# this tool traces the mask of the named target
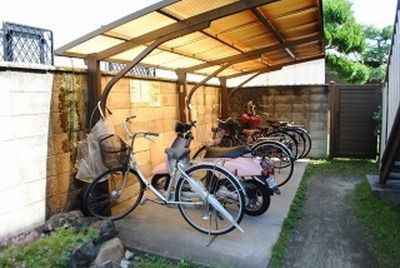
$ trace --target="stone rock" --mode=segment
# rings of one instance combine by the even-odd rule
[[[132,260],[134,258],[135,254],[132,252],[128,250],[127,251],[126,249],[125,254],[124,256],[126,260]]]
[[[110,261],[106,261],[105,263],[101,264],[100,268],[120,268],[120,265],[116,262],[112,260],[108,260]]]
[[[69,268],[75,268],[88,267],[93,260],[95,260],[97,254],[97,250],[92,240],[88,240],[82,244],[72,252],[69,258]]]
[[[79,231],[85,226],[85,223],[83,219],[83,214],[82,212],[78,210],[74,210],[67,213],[59,213],[54,215],[50,217],[50,219],[46,221],[43,228],[43,232],[47,233],[55,230],[59,228],[65,228],[72,227]]]
[[[112,239],[107,241],[102,244],[95,260],[94,261],[94,267],[103,267],[102,265],[108,261],[113,261],[118,263],[122,260],[124,256],[125,248],[123,242],[118,238],[116,237]]]
[[[89,226],[97,230],[99,230],[98,233],[99,233],[98,238],[95,239],[94,243],[97,244],[101,244],[108,240],[112,239],[113,238],[118,234],[118,230],[117,230],[115,225],[113,221],[107,220],[102,220],[93,223]]]
[[[120,268],[129,268],[131,264],[131,262],[125,259],[121,260],[120,264]]]

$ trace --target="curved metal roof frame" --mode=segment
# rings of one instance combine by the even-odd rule
[[[76,57],[86,59],[88,64],[88,73],[99,72],[98,63],[103,60],[128,64],[105,87],[102,98],[104,102],[113,85],[133,67],[138,64],[150,67],[204,75],[210,78],[215,76],[226,79],[252,73],[261,73],[279,69],[284,66],[325,57],[322,9],[322,0],[206,0],[164,0],[120,19],[86,35],[56,50],[55,54],[61,56]],[[96,80],[96,74],[91,77]],[[96,88],[100,82],[95,82]]]

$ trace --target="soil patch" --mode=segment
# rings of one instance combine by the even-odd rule
[[[307,197],[304,203],[302,218],[298,220],[296,226],[290,236],[290,244],[285,254],[284,263],[284,267],[322,267],[326,268],[335,267],[378,267],[378,263],[376,259],[368,248],[368,243],[371,241],[363,227],[357,221],[354,214],[354,206],[351,200],[354,192],[354,187],[361,179],[361,177],[352,177],[325,175],[318,175],[310,178],[307,182],[308,186]]]

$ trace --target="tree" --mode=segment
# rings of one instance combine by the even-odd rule
[[[365,37],[367,45],[365,49],[362,54],[365,66],[366,64],[370,69],[370,75],[368,81],[370,83],[378,83],[383,81],[385,77],[386,73],[386,68],[391,41],[392,31],[392,27],[390,26],[385,27],[382,29],[378,29],[371,25],[363,26],[362,30]]]
[[[361,25],[357,23],[353,14],[351,1],[347,0],[324,0],[323,8],[326,49],[326,63],[327,71],[335,74],[341,79],[349,83],[364,83],[368,80],[370,73],[370,69],[365,65],[363,63],[361,55],[365,48],[366,44]]]

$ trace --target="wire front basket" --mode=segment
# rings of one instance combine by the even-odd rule
[[[109,169],[113,168],[122,167],[126,165],[128,161],[128,153],[129,149],[127,145],[123,140],[123,139],[116,135],[112,134],[106,136],[99,139],[99,144],[102,160],[105,166]]]

